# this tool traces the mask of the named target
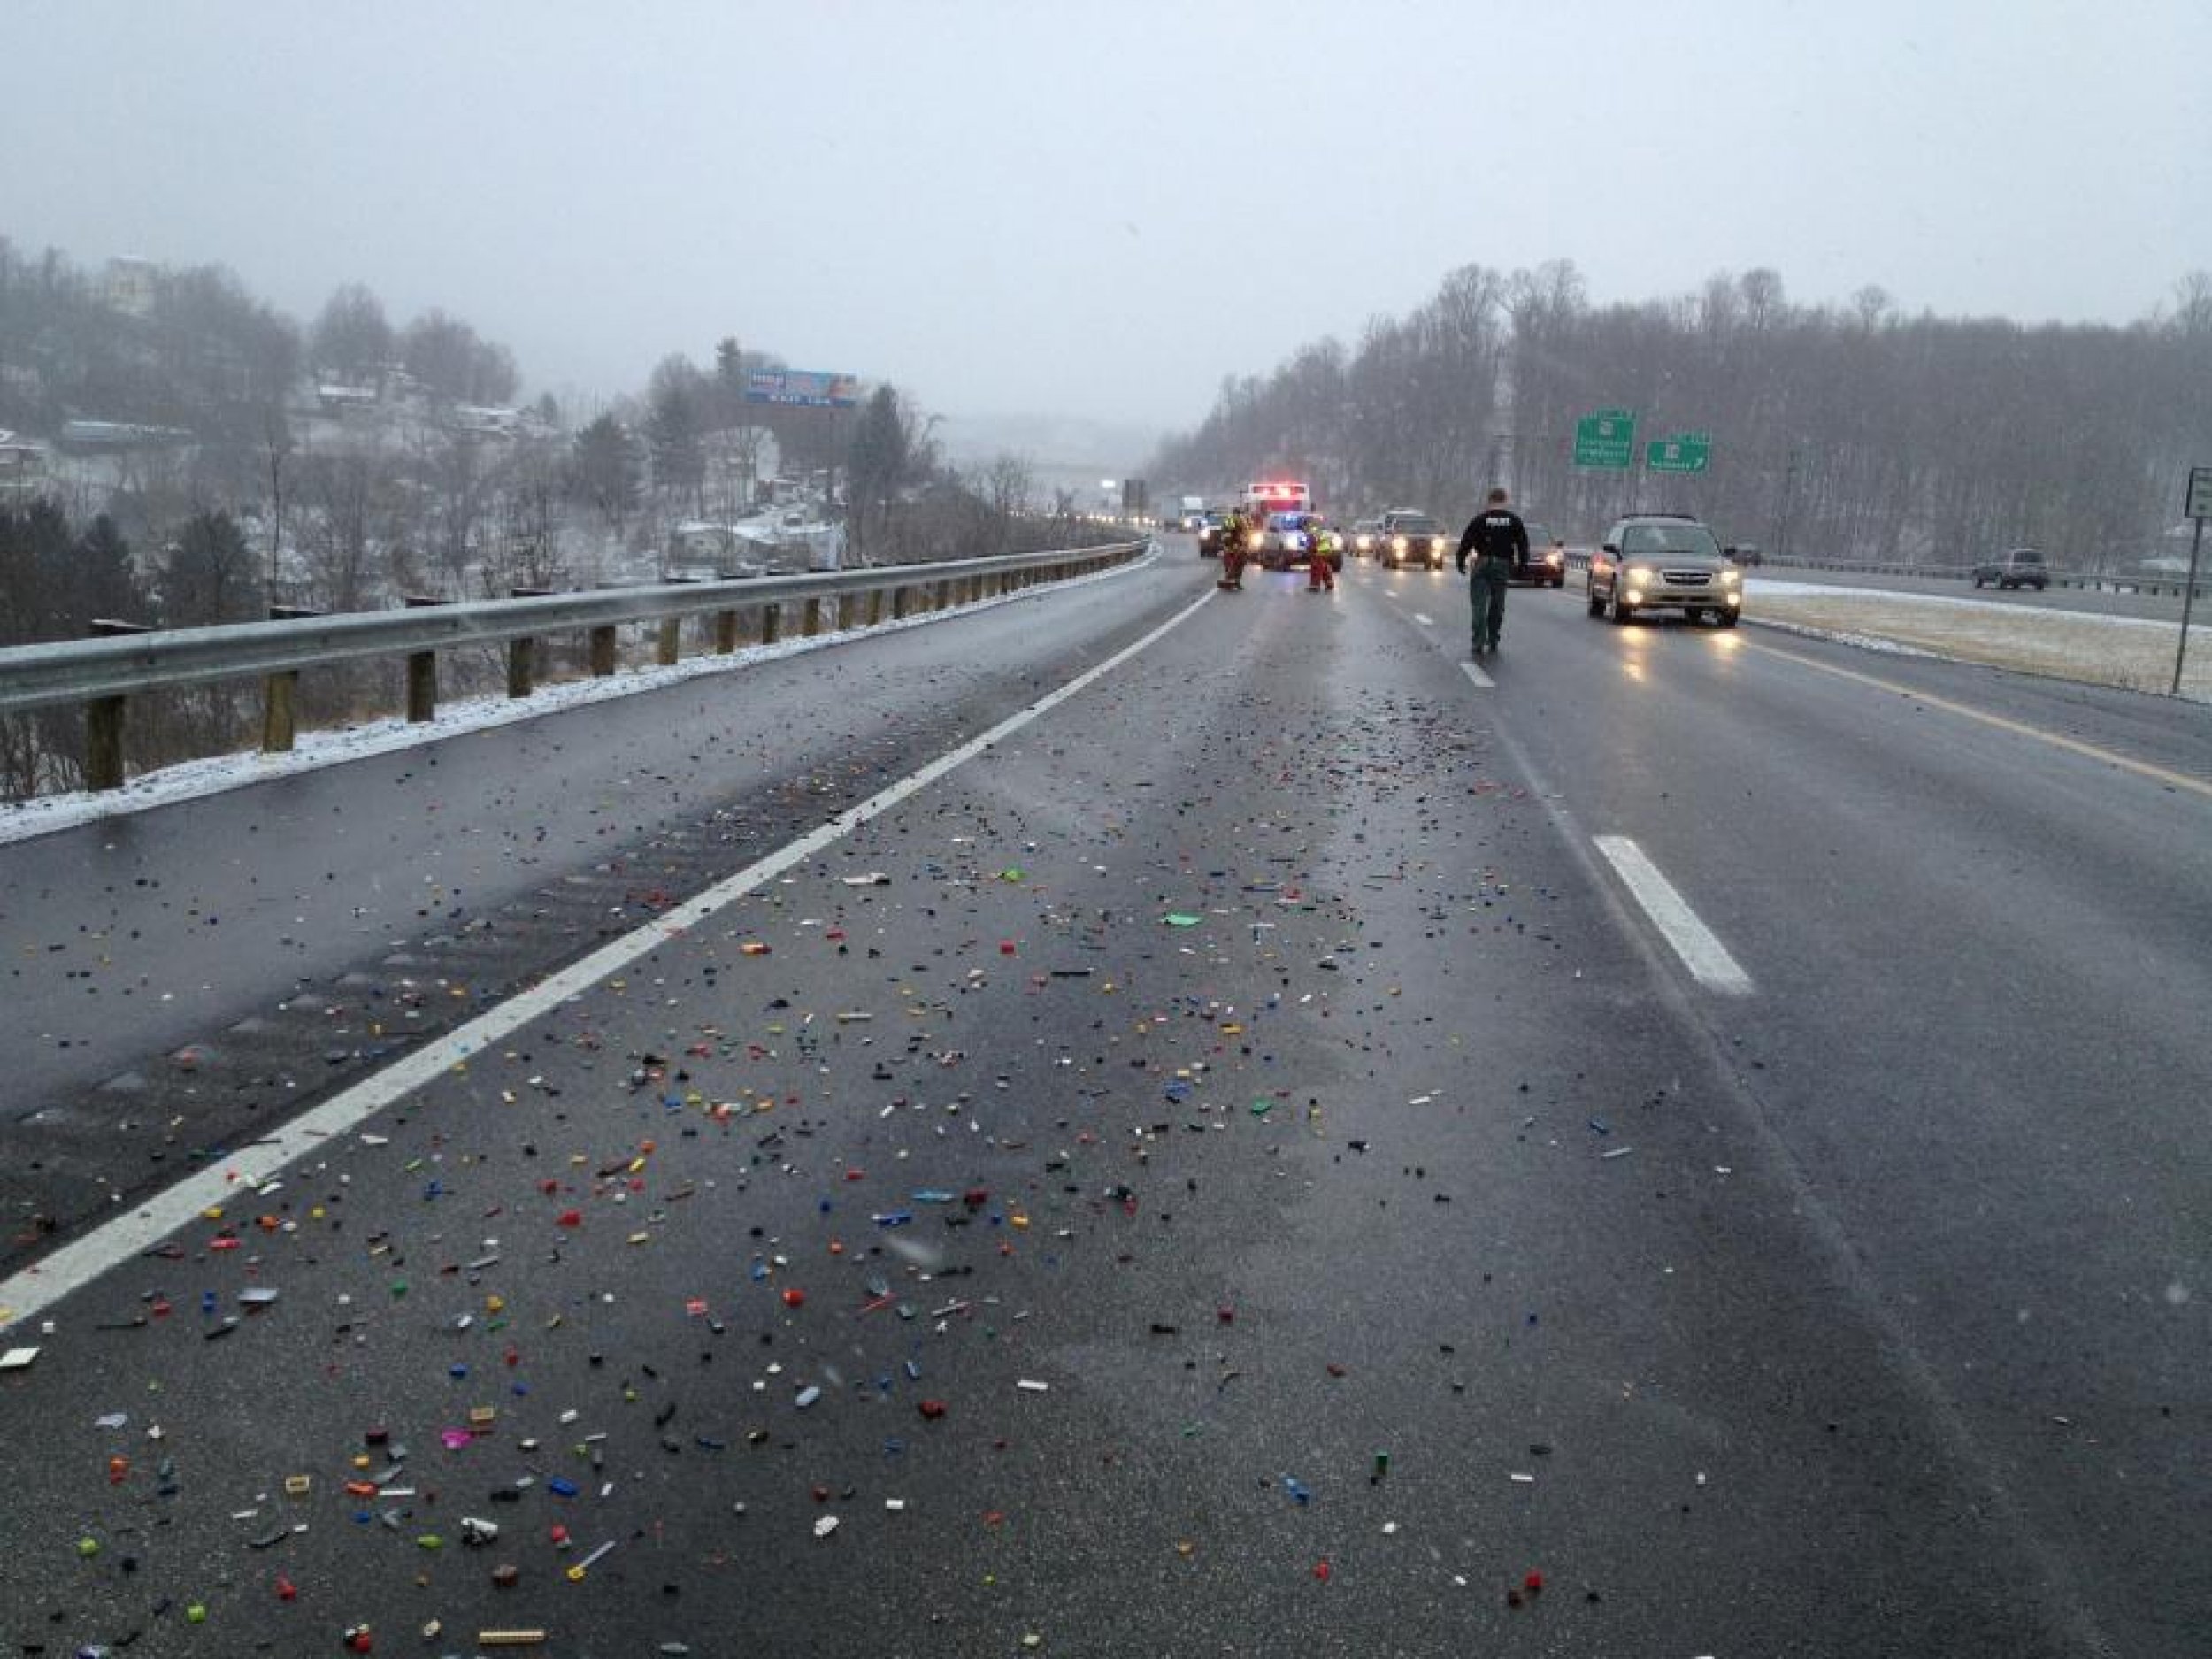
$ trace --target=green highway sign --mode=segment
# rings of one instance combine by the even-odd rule
[[[1578,467],[1625,469],[1632,464],[1635,416],[1630,410],[1613,409],[1596,411],[1577,421],[1572,465]]]
[[[1649,442],[1646,449],[1646,466],[1651,472],[1700,472],[1706,471],[1709,464],[1710,443],[1709,434],[1701,432],[1679,434]]]

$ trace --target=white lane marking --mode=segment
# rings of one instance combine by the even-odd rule
[[[625,969],[661,944],[708,920],[767,881],[812,856],[1078,694],[1158,641],[1213,598],[1216,590],[1209,588],[1196,601],[1119,652],[816,829],[622,938],[618,939],[267,1134],[235,1155],[187,1179],[0,1283],[0,1332],[36,1315],[116,1265],[138,1256],[208,1209],[237,1204],[297,1159],[329,1149],[330,1142],[403,1096],[494,1047],[518,1028]]]
[[[1425,614],[1417,611],[1413,613],[1414,619],[1420,625],[1431,626],[1434,626],[1433,619]]]
[[[1594,842],[1693,976],[1709,989],[1731,995],[1748,995],[1754,987],[1748,976],[1632,839],[1617,836],[1596,836]]]
[[[1459,664],[1475,687],[1480,688],[1494,688],[1494,683],[1486,672],[1470,661]]]

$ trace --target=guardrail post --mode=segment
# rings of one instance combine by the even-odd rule
[[[776,643],[780,636],[781,606],[777,603],[772,603],[761,608],[761,642],[764,645]]]
[[[893,588],[891,607],[893,619],[902,619],[908,616],[910,603],[910,589],[902,585]]]
[[[817,635],[822,631],[823,618],[823,605],[820,596],[813,596],[805,601],[803,625],[803,634],[809,638]]]
[[[739,632],[739,613],[734,610],[726,610],[714,613],[714,634],[713,649],[718,655],[733,654],[737,649]]]
[[[672,666],[680,661],[682,618],[670,617],[661,619],[657,628],[657,663],[661,666]]]
[[[616,671],[618,631],[616,626],[610,625],[591,628],[588,633],[588,666],[590,674],[596,678],[611,677]]]
[[[540,637],[529,636],[510,640],[507,649],[507,694],[510,699],[526,698],[532,695],[535,681],[543,670],[544,642]],[[549,588],[530,587],[512,587],[509,596],[515,598],[545,596],[555,591]]]
[[[86,783],[94,791],[119,790],[125,780],[124,736],[127,698],[119,695],[93,699],[86,704]],[[145,626],[115,619],[96,618],[88,624],[88,634],[96,638],[149,632]]]
[[[290,752],[295,748],[296,726],[296,696],[299,676],[298,670],[280,670],[264,677],[264,722],[261,748],[264,753]],[[321,614],[313,608],[275,604],[268,606],[268,619],[277,621],[303,618]]]
[[[866,626],[872,628],[879,625],[882,621],[886,590],[879,587],[869,590]]]
[[[436,659],[434,650],[409,653],[406,659],[406,718],[409,723],[426,723],[434,718],[436,698]],[[431,608],[449,603],[442,597],[425,595],[405,595],[403,601],[403,608]]]

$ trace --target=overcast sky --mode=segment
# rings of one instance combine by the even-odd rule
[[[340,282],[369,284],[396,324],[434,304],[514,349],[532,392],[634,392],[669,351],[706,361],[726,334],[803,366],[895,381],[926,409],[954,415],[1044,411],[1178,428],[1202,418],[1225,373],[1264,373],[1301,343],[1418,305],[1451,268],[1574,260],[1597,302],[1674,296],[1717,271],[1772,266],[1794,301],[1836,301],[1878,283],[1909,311],[2128,322],[2164,303],[2185,271],[2212,267],[2212,4],[2206,0],[6,0],[0,122],[0,236],[96,267],[114,253],[232,266],[251,290],[307,322]]]

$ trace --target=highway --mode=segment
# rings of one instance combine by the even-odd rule
[[[0,1642],[20,1653],[422,1654],[2149,1655],[2200,1654],[2212,1618],[2208,1198],[2212,1198],[2212,720],[2205,708],[1764,632],[1590,620],[1577,592],[1513,591],[1499,656],[1470,664],[1459,580],[1354,565],[1333,597],[1271,574],[1224,594],[1182,537],[1143,567],[734,673],[0,848],[9,963],[0,1348],[36,1351],[0,1374]]]

